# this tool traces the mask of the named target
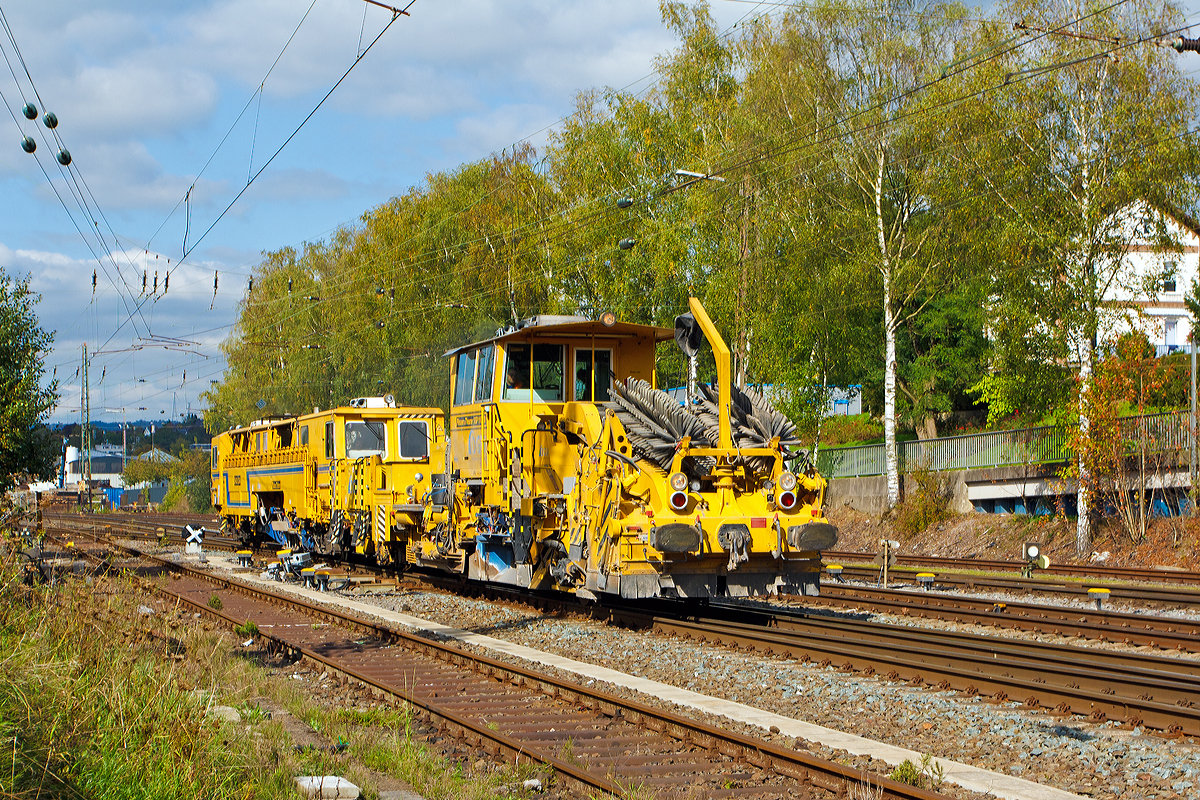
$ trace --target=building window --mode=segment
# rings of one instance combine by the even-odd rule
[[[1162,288],[1162,292],[1173,293],[1177,291],[1176,279],[1174,277],[1163,280]]]
[[[1165,321],[1164,340],[1164,344],[1168,346],[1173,346],[1177,344],[1178,320],[1175,318],[1167,318]]]

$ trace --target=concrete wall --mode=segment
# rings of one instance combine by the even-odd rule
[[[1052,496],[1066,492],[1074,493],[1074,487],[1063,483],[1056,475],[1062,464],[1049,464],[1017,467],[1003,467],[973,470],[957,470],[941,473],[949,480],[952,493],[951,510],[956,513],[972,512],[981,500]],[[847,508],[874,515],[882,515],[886,510],[886,476],[835,479],[830,481],[826,496],[826,506],[833,509]],[[901,499],[916,490],[915,482],[911,476],[905,475],[901,485]]]

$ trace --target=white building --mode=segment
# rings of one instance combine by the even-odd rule
[[[90,459],[91,479],[94,485],[109,485],[115,487],[123,487],[121,476],[124,468],[124,457],[119,447],[114,450],[103,445],[92,450]],[[63,476],[63,488],[75,488],[83,479],[83,461],[80,448],[68,446],[65,455],[65,472]]]
[[[1200,223],[1183,213],[1167,213],[1140,201],[1130,206],[1118,221],[1120,234],[1127,243],[1125,258],[1120,270],[1111,282],[1104,296],[1112,312],[1105,333],[1116,334],[1132,329],[1143,331],[1160,356],[1186,347],[1191,330],[1191,321],[1183,299],[1200,273]]]

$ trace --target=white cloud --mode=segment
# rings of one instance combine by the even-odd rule
[[[348,194],[352,187],[351,183],[324,169],[285,168],[264,173],[255,184],[255,197],[278,200],[286,199],[293,201],[330,199],[342,197]]]
[[[11,248],[0,243],[0,266],[11,275],[31,274],[31,288],[42,296],[36,309],[42,328],[56,332],[53,349],[47,358],[48,372],[60,378],[61,407],[52,418],[57,421],[71,421],[78,412],[81,383],[74,374],[81,360],[81,345],[86,341],[92,354],[90,372],[92,403],[98,413],[105,406],[129,407],[131,413],[144,405],[151,416],[171,409],[172,394],[180,410],[188,402],[195,403],[210,378],[219,378],[224,362],[218,347],[234,318],[245,282],[224,274],[213,302],[213,271],[225,267],[221,262],[185,263],[174,270],[166,294],[167,257],[142,250],[112,252],[111,259],[121,266],[119,271],[106,259],[106,270],[93,261],[77,259],[58,252]],[[159,278],[159,294],[141,293],[142,271],[148,274],[147,289],[152,289],[156,270]],[[165,350],[163,336],[192,343]],[[97,272],[97,291],[93,295],[91,284],[93,271]]]
[[[486,114],[460,118],[456,124],[457,137],[444,143],[452,153],[484,153],[498,151],[528,136],[531,144],[540,149],[548,139],[548,131],[544,129],[559,118],[555,112],[543,106],[522,104],[513,104],[489,110]]]
[[[73,373],[82,341],[124,352],[97,357],[97,374],[108,369],[92,405],[163,407],[178,392],[186,364],[191,399],[220,371],[219,345],[245,288],[244,275],[223,273],[212,312],[212,271],[226,265],[244,274],[261,250],[312,238],[365,211],[372,199],[403,191],[432,172],[484,157],[530,135],[539,148],[546,140],[545,127],[574,110],[575,93],[593,87],[624,87],[653,71],[653,57],[674,45],[653,0],[612,0],[604,5],[573,0],[418,0],[408,17],[399,19],[296,139],[204,241],[205,262],[186,263],[172,276],[169,294],[151,302],[141,296],[141,270],[165,272],[165,254],[113,253],[131,287],[122,294],[113,287],[118,272],[104,257],[108,274],[93,260],[32,159],[0,137],[0,158],[27,181],[5,179],[0,219],[0,265],[10,272],[30,272],[44,299],[37,310],[45,327],[59,331],[52,360]],[[24,0],[4,8],[45,101],[60,119],[60,133],[99,203],[126,243],[151,237],[182,196],[255,90],[310,0],[193,0],[184,4],[145,0]],[[278,146],[353,61],[389,18],[389,12],[358,0],[320,0],[266,83],[262,107],[252,106],[192,193],[192,241],[245,183],[251,148],[256,167]],[[210,357],[137,347],[146,332],[195,340]],[[184,217],[177,211],[156,236],[154,245],[177,254],[183,235]],[[722,21],[746,13],[743,5],[715,4]],[[74,206],[60,176],[58,187],[80,226],[91,225]],[[98,273],[97,293],[91,295],[92,270]]]

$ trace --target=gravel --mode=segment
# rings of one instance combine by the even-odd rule
[[[1168,740],[1111,722],[1099,724],[1007,703],[999,704],[954,693],[919,689],[900,683],[843,673],[832,667],[756,655],[654,633],[613,628],[588,619],[543,614],[521,607],[420,590],[357,597],[361,601],[666,683],[940,757],[1022,777],[1096,798],[1165,798],[1197,796],[1200,783],[1200,749],[1192,739]],[[864,767],[863,760],[810,743],[808,749],[834,759]],[[491,657],[522,662],[490,651]],[[723,727],[743,728],[722,719]],[[890,769],[876,763],[876,772]],[[766,733],[766,738],[789,739]],[[756,727],[752,735],[765,736]]]
[[[1200,747],[1193,738],[1165,739],[1137,727],[1131,730],[1115,722],[1097,723],[1010,703],[1002,703],[842,672],[833,667],[747,653],[652,632],[619,629],[585,618],[539,612],[521,605],[474,599],[426,589],[354,594],[355,600],[725,699],[947,759],[1018,776],[1086,796],[1127,800],[1200,797]],[[881,762],[669,704],[625,688],[605,685],[605,690],[786,746],[794,746],[860,769],[887,774],[892,768]],[[865,615],[876,621],[978,632],[980,627],[890,615]],[[580,683],[580,677],[490,650],[479,650],[493,657]],[[1081,640],[989,628],[988,633],[1078,644]],[[960,798],[982,797],[947,784],[941,790]],[[1088,646],[1149,651],[1117,644],[1088,642]],[[225,571],[224,558],[214,558],[211,565]],[[862,612],[827,611],[863,618]]]

